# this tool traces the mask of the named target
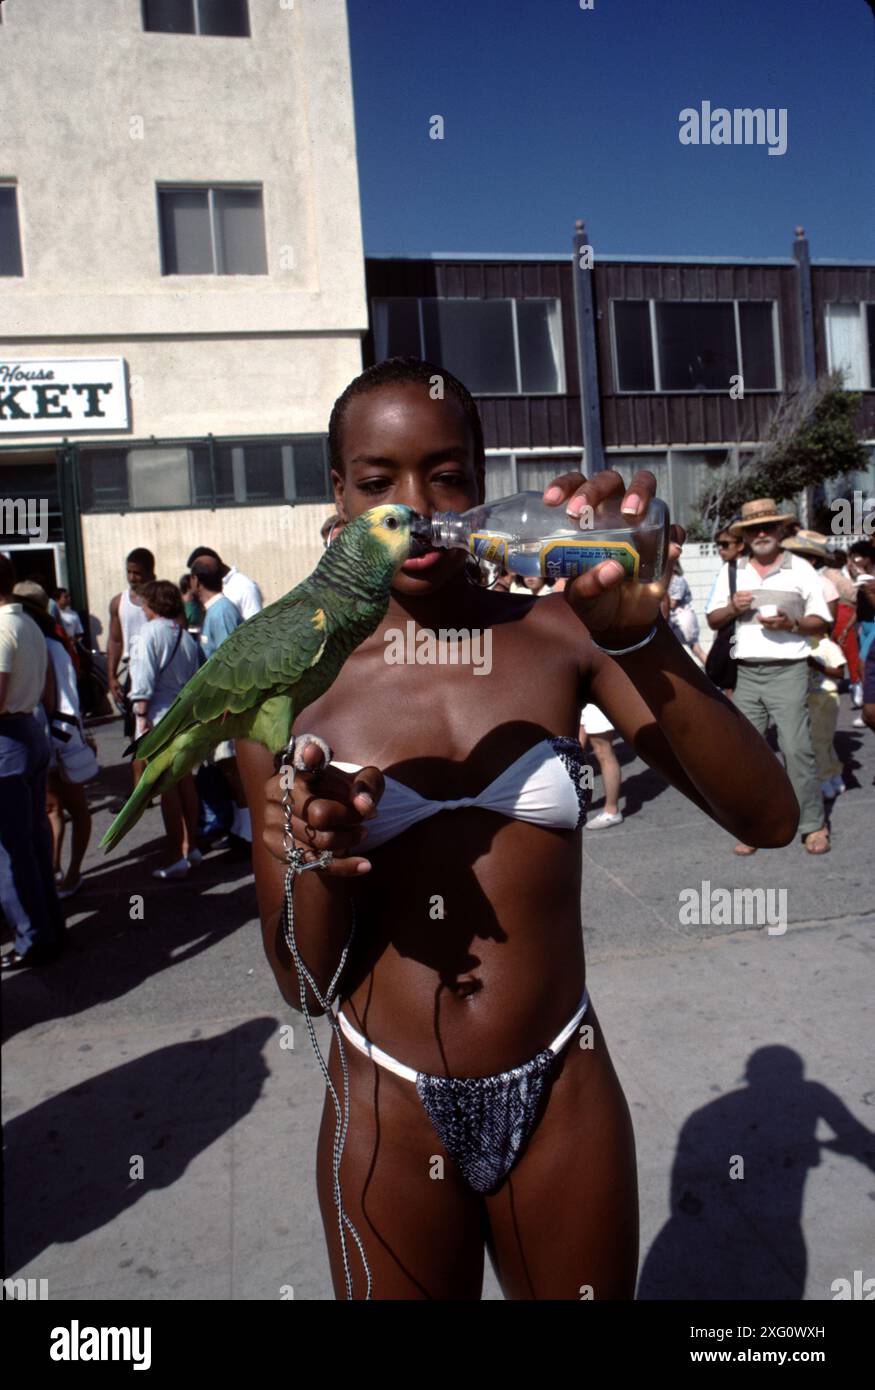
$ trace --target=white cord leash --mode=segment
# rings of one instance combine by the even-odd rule
[[[310,1039],[335,1107],[336,1120],[333,1144],[333,1182],[334,1200],[338,1215],[340,1243],[344,1269],[347,1300],[352,1300],[352,1282],[344,1227],[348,1227],[358,1248],[367,1278],[366,1300],[370,1300],[372,1284],[371,1273],[359,1234],[343,1207],[340,1179],[340,1165],[349,1123],[349,1074],[341,1030],[331,1006],[339,979],[345,965],[355,931],[354,912],[352,929],[324,998],[299,953],[294,929],[293,888],[295,876],[303,872],[329,864],[333,859],[333,851],[322,851],[314,861],[305,862],[305,851],[295,845],[292,827],[292,794],[296,770],[294,760],[296,737],[292,734],[280,763],[290,770],[283,793],[284,833],[285,851],[288,864],[284,888],[283,934],[297,971],[302,1011]],[[324,1009],[337,1042],[343,1078],[343,1110],[318,1043],[306,999],[308,984],[320,1007]]]

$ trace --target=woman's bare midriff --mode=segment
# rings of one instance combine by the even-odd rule
[[[432,1074],[489,1075],[526,1062],[553,1039],[578,1008],[584,985],[584,963],[578,903],[579,855],[572,833],[546,830],[482,811],[465,809],[442,813],[374,852],[374,868],[380,867],[379,881],[363,884],[356,911],[356,938],[341,993],[345,1012],[371,1040],[407,1064]],[[489,858],[478,858],[489,844]]]
[[[475,807],[439,812],[373,851],[371,875],[355,886],[356,932],[339,994],[345,1014],[372,1042],[416,1070],[458,1076],[491,1075],[525,1062],[549,1044],[578,1009],[585,979],[580,917],[580,850],[577,832],[540,827]],[[524,752],[547,736],[578,734],[580,625],[559,600],[540,600],[541,609],[520,621],[493,627],[491,675],[477,677],[470,668],[387,666],[381,630],[352,655],[331,690],[295,723],[295,733],[316,732],[328,741],[338,761],[374,766],[425,796],[443,800],[479,793]],[[368,855],[367,838],[357,852]]]

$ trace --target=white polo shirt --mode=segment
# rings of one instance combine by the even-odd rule
[[[259,587],[254,581],[231,566],[223,581],[223,593],[237,608],[244,622],[263,609],[263,598]]]
[[[794,609],[787,616],[798,617],[818,616],[831,625],[832,621],[819,574],[809,562],[789,552],[784,552],[762,578],[747,556],[737,559],[736,592],[773,590],[774,597],[763,595],[761,600]],[[750,609],[736,620],[735,633],[736,637],[735,656],[740,661],[806,660],[810,652],[809,639],[803,634],[770,630],[762,626],[755,609]],[[724,564],[719,572],[706,607],[706,613],[725,607],[730,601],[728,578],[728,565]]]
[[[25,613],[20,602],[0,603],[0,672],[11,674],[3,712],[31,714],[41,699],[47,669],[48,657],[46,640],[37,624]]]

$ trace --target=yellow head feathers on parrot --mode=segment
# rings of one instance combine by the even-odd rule
[[[391,584],[399,568],[412,552],[415,512],[401,504],[381,504],[361,514],[342,529],[310,575],[286,595],[235,629],[179,693],[169,711],[132,747],[147,764],[140,782],[100,842],[107,851],[115,847],[142,814],[152,796],[162,793],[199,764],[224,739],[249,738],[260,742],[275,754],[286,748],[294,719],[330,687],[350,653],[377,628],[387,609]]]

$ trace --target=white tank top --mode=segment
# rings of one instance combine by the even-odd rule
[[[122,655],[130,660],[137,653],[139,634],[148,627],[148,620],[143,609],[132,601],[128,590],[124,590],[121,595],[118,612],[123,638],[123,651]]]

